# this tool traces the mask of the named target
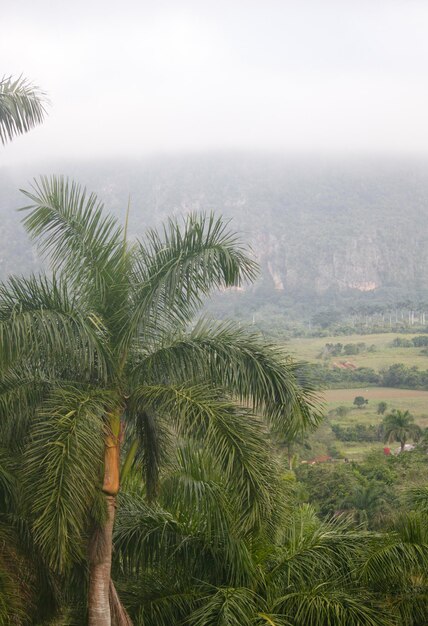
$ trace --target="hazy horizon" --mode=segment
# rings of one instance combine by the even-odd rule
[[[25,75],[48,93],[51,103],[46,123],[1,150],[0,165],[42,160],[121,158],[213,152],[262,152],[289,155],[406,156],[428,156],[428,84],[426,80],[428,4],[418,0],[357,0],[291,1],[268,0],[262,4],[253,0],[212,3],[188,0],[178,3],[169,0],[152,3],[126,0],[122,3],[77,0],[68,5],[41,0],[35,4],[27,0],[4,7],[2,13],[7,28],[1,37],[2,74]]]

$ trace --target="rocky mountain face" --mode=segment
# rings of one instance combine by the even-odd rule
[[[141,236],[147,226],[155,225],[167,216],[193,210],[216,211],[231,219],[233,228],[241,232],[243,239],[249,241],[262,267],[262,281],[267,288],[290,293],[367,292],[389,287],[419,289],[428,289],[428,162],[356,161],[343,162],[240,155],[203,155],[198,157],[156,158],[130,162],[80,163],[63,163],[60,167],[47,164],[22,170],[0,170],[0,274],[3,279],[10,272],[28,271],[36,262],[14,209],[26,202],[16,189],[28,187],[28,180],[40,172],[67,174],[93,190],[122,218],[131,195],[130,233]]]

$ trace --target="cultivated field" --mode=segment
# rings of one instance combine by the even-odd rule
[[[357,389],[341,389],[327,390],[324,394],[327,412],[340,406],[345,406],[351,409],[344,417],[330,416],[329,421],[332,425],[337,424],[345,427],[356,424],[377,425],[382,421],[382,416],[377,414],[377,404],[384,400],[388,406],[387,413],[392,409],[408,410],[415,418],[415,422],[423,428],[428,428],[428,391],[387,388],[359,388]],[[380,442],[373,443],[363,442],[342,442],[336,441],[336,448],[350,459],[361,460],[370,450],[377,450],[382,451],[384,444]],[[360,394],[370,402],[361,409],[354,408],[353,403],[354,398]],[[400,444],[389,444],[392,449],[396,448]]]
[[[407,410],[414,415],[416,421],[423,427],[428,427],[428,391],[388,388],[358,388],[354,389],[340,389],[328,390],[323,393],[328,411],[342,405],[353,409],[343,418],[335,417],[333,422],[343,425],[354,423],[376,424],[380,422],[382,417],[377,414],[377,406],[379,402],[384,401],[388,404],[387,412],[394,408],[402,410]],[[370,401],[361,409],[353,408],[353,401],[356,396],[362,396]]]
[[[328,420],[311,438],[313,449],[313,455],[327,452],[331,444],[342,454],[353,460],[361,460],[370,450],[378,450],[381,455],[384,446],[383,442],[344,442],[336,440],[329,425],[339,424],[344,427],[356,424],[377,425],[382,421],[382,416],[377,414],[377,404],[382,401],[388,403],[387,413],[393,409],[408,410],[415,418],[415,422],[423,428],[428,428],[428,391],[392,388],[372,387],[327,390],[323,392],[326,415],[330,413]],[[338,361],[348,361],[358,367],[369,367],[378,370],[396,363],[402,363],[409,367],[416,365],[421,369],[428,369],[428,356],[421,354],[421,348],[399,348],[390,346],[395,337],[410,339],[415,335],[409,334],[385,333],[387,334],[336,336],[318,338],[294,338],[286,344],[288,350],[298,359],[320,364],[324,363],[331,364]],[[375,351],[367,351],[351,356],[342,355],[323,359],[318,358],[326,343],[356,344],[363,342],[367,347],[374,346]],[[368,399],[368,404],[361,409],[355,408],[352,402],[357,395]],[[350,410],[343,418],[329,412],[340,406],[345,406]],[[394,449],[399,444],[392,444]]]
[[[409,334],[383,333],[381,334],[357,335],[304,338],[294,338],[286,343],[287,350],[297,358],[316,363],[332,363],[339,360],[346,360],[352,363],[357,367],[370,367],[376,370],[397,363],[402,363],[408,366],[417,366],[421,369],[428,369],[428,356],[421,354],[421,348],[401,348],[391,347],[391,343],[397,336],[409,340],[415,335]],[[351,356],[330,357],[325,361],[317,357],[322,351],[326,343],[356,344],[361,342],[365,343],[367,348],[373,345],[376,351],[367,351]]]

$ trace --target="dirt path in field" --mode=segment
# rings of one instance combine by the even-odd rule
[[[368,399],[379,400],[406,398],[426,398],[428,402],[428,391],[391,388],[367,388],[339,389],[327,390],[323,393],[327,402],[349,401],[353,400],[356,396],[361,395]]]

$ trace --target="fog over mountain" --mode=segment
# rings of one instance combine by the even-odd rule
[[[46,92],[51,102],[45,123],[0,150],[0,276],[38,266],[14,209],[24,202],[17,189],[39,174],[64,173],[96,191],[121,218],[131,195],[131,234],[141,235],[145,228],[170,214],[212,209],[233,219],[233,224],[251,244],[263,270],[257,288],[269,298],[320,298],[325,302],[348,293],[354,298],[396,300],[405,296],[420,300],[426,288],[427,241],[428,85],[426,80],[428,4],[420,0],[324,0],[283,0],[215,2],[161,0],[155,3],[127,0],[121,3],[77,0],[59,7],[49,0],[25,1],[3,7],[4,30],[0,44],[4,74],[25,74]]]
[[[262,268],[262,276],[256,289],[264,288],[267,294],[284,294],[293,298],[322,297],[327,300],[333,294],[347,294],[356,300],[363,294],[382,294],[383,300],[392,302],[409,293],[415,296],[428,288],[428,160],[363,160],[307,159],[236,153],[119,161],[45,163],[35,170],[33,166],[0,170],[1,259],[0,272],[3,278],[10,272],[29,271],[36,258],[19,222],[20,216],[14,209],[26,203],[18,187],[28,188],[34,174],[45,173],[67,174],[96,192],[123,221],[129,196],[131,205],[129,230],[131,236],[142,236],[147,227],[158,224],[172,214],[184,214],[190,211],[215,211],[231,218],[233,226],[250,245]]]

